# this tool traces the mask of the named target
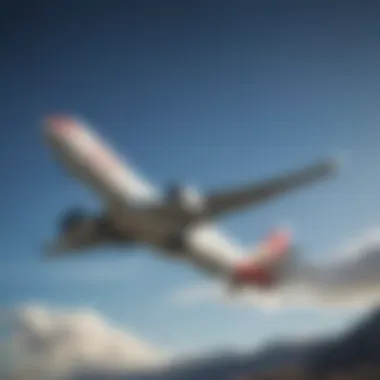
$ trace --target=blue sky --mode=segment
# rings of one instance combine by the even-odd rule
[[[380,182],[378,141],[380,137],[380,54],[378,50],[380,35],[376,9],[358,3],[354,6],[346,2],[289,3],[286,7],[282,2],[214,1],[191,2],[115,1],[109,2],[93,1],[90,8],[85,2],[63,1],[37,1],[16,11],[16,5],[3,6],[0,34],[0,121],[0,163],[2,175],[0,228],[0,304],[5,307],[30,302],[61,306],[92,306],[109,319],[135,329],[154,342],[177,350],[255,344],[298,329],[333,329],[351,318],[351,314],[329,314],[316,310],[285,311],[270,317],[255,308],[241,309],[206,304],[184,309],[170,302],[170,295],[176,288],[203,279],[191,268],[161,260],[146,250],[134,249],[127,252],[103,252],[90,257],[50,264],[41,263],[39,245],[54,233],[57,213],[71,205],[98,206],[92,194],[64,174],[52,160],[41,140],[40,123],[45,114],[65,112],[85,117],[155,185],[164,187],[176,180],[193,184],[205,191],[270,176],[342,150],[350,153],[350,160],[337,179],[311,188],[257,209],[244,212],[219,221],[222,229],[248,246],[258,240],[269,228],[288,220],[296,229],[298,242],[307,249],[307,258],[314,261],[326,259],[330,249],[378,224],[380,210],[377,206]]]

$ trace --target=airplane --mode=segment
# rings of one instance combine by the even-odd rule
[[[215,191],[202,195],[194,188],[177,184],[161,192],[137,174],[136,170],[123,158],[83,119],[69,115],[50,115],[43,122],[43,139],[59,163],[63,164],[69,174],[75,177],[96,193],[104,208],[99,212],[92,212],[76,207],[64,210],[59,222],[59,231],[53,241],[45,245],[43,257],[50,258],[79,254],[99,247],[116,246],[128,248],[132,245],[144,245],[170,258],[183,260],[212,275],[223,277],[233,290],[248,286],[266,288],[274,286],[284,279],[294,257],[295,249],[290,232],[282,229],[271,231],[258,247],[247,253],[247,249],[229,240],[212,222],[217,218],[251,206],[256,206],[295,190],[329,177],[337,171],[338,161],[332,157],[276,177],[220,191]]]

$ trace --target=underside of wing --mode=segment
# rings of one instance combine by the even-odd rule
[[[116,229],[105,219],[101,217],[90,217],[78,214],[77,212],[71,212],[65,216],[60,226],[60,230],[57,237],[51,242],[46,244],[43,248],[43,257],[50,258],[68,255],[76,255],[90,250],[95,248],[120,244],[124,246],[133,243],[129,237],[122,234]]]
[[[267,180],[260,183],[249,184],[239,189],[233,189],[229,191],[223,191],[209,195],[205,200],[205,214],[209,217],[213,217],[223,213],[234,211],[241,208],[253,205],[260,204],[273,199],[278,196],[282,195],[301,188],[328,177],[336,171],[337,164],[336,160],[330,160],[321,161],[303,168],[272,179]]]
[[[193,208],[191,204],[179,204],[165,205],[159,210],[163,215],[167,215],[185,224],[191,224],[192,222],[209,219],[247,207],[260,204],[274,199],[279,196],[307,186],[320,180],[327,178],[336,172],[337,164],[336,160],[330,159],[315,163],[301,169],[290,172],[278,177],[246,185],[242,187],[233,189],[216,192],[210,194],[202,197],[200,204]]]

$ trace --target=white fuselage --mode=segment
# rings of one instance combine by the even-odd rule
[[[150,245],[163,252],[167,252],[167,241],[178,232],[178,224],[176,220],[169,217],[165,217],[160,213],[155,213],[155,206],[160,205],[160,197],[146,184],[142,183],[114,152],[90,130],[68,120],[48,122],[45,134],[48,143],[59,157],[66,165],[73,175],[80,179],[93,189],[106,204],[106,213],[108,217],[121,232],[133,237],[135,241]],[[212,264],[225,267],[227,271],[242,252],[238,246],[232,244],[215,228],[211,225],[202,223],[194,225],[183,231],[183,248],[180,256],[186,257],[196,262],[199,258],[203,262],[209,260]]]

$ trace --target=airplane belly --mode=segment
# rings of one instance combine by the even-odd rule
[[[153,245],[159,248],[163,246],[173,233],[174,226],[170,221],[165,219],[156,217],[146,210],[136,209],[131,209],[126,205],[122,204],[109,208],[109,216],[120,231],[125,231],[140,242]]]

